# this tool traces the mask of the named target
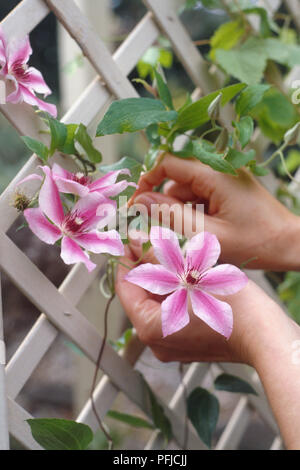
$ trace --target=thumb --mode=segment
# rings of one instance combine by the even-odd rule
[[[188,238],[191,238],[199,232],[206,231],[213,233],[219,237],[221,233],[221,223],[217,218],[204,214],[204,204],[197,204],[196,209],[190,204],[185,204],[177,199],[160,193],[149,192],[145,192],[136,197],[135,203],[142,204],[147,208],[150,219],[151,225],[155,225],[159,223],[171,228],[176,232],[183,235]]]

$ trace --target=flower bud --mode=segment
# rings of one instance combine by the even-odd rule
[[[295,126],[287,131],[284,136],[284,142],[289,145],[294,145],[297,143],[300,133],[300,122],[298,122]]]
[[[217,120],[219,117],[220,113],[220,109],[222,97],[222,93],[220,93],[211,103],[208,108],[208,112],[207,110],[209,117],[213,120]]]

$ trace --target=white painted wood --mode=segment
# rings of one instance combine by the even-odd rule
[[[82,13],[73,1],[70,8],[70,0],[45,0],[49,7],[55,14],[66,29],[79,45],[83,53],[88,59],[98,73],[102,76],[113,95],[119,99],[131,97],[137,97],[138,95],[134,88],[127,78],[116,65],[105,45],[88,20]]]
[[[26,420],[34,418],[14,401],[8,398],[8,409],[9,425],[10,433],[26,448],[32,450],[43,450],[40,445],[36,442],[32,436],[29,425],[26,422]]]
[[[11,39],[14,38],[23,38],[25,35],[30,33],[46,16],[50,12],[47,6],[43,0],[24,0],[18,4],[1,23],[1,26],[6,36]]]
[[[22,342],[6,367],[7,385],[8,395],[12,398],[16,398],[19,393],[44,355],[57,337],[58,331],[53,324],[48,321],[47,316],[42,313]],[[103,261],[98,258],[98,268],[94,270],[91,274],[87,276],[86,269],[83,265],[77,265],[73,268],[60,286],[59,290],[75,307],[82,296],[86,291],[97,275]]]
[[[175,52],[184,66],[186,71],[196,86],[200,86],[200,87],[205,95],[216,88],[215,83],[215,77],[210,74],[208,70],[208,66],[195,46],[187,32],[181,23],[179,19],[172,0],[144,0],[144,2],[149,9],[153,12],[155,20],[166,34],[172,43]]]
[[[183,383],[181,383],[175,392],[170,402],[169,406],[172,411],[181,417],[181,441],[184,441],[186,412],[185,393],[189,393],[202,382],[203,379],[210,368],[208,364],[193,363],[186,372],[183,379]],[[187,448],[191,450],[207,450],[207,448],[196,434],[194,429],[189,425],[187,444]],[[154,431],[151,436],[145,447],[145,450],[159,450],[164,448],[164,439],[159,431]]]
[[[237,448],[239,443],[241,440],[249,422],[251,414],[248,404],[248,400],[247,397],[242,397],[239,401],[234,410],[231,417],[228,422],[225,428],[216,445],[215,450],[233,450]]]

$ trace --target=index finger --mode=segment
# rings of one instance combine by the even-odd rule
[[[153,169],[142,176],[138,184],[138,188],[130,202],[132,204],[135,198],[140,194],[152,190],[154,186],[158,186],[160,184],[167,178],[181,184],[190,185],[191,189],[196,195],[201,196],[199,189],[199,179],[209,181],[211,186],[214,184],[213,182],[216,172],[209,167],[196,160],[191,157],[191,159],[181,159],[170,154],[166,154],[160,162]]]

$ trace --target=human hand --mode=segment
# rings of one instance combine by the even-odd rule
[[[246,170],[240,170],[238,176],[234,176],[220,173],[193,159],[183,160],[167,154],[159,165],[141,178],[138,190],[134,198],[134,202],[145,205],[150,213],[152,204],[165,205],[171,206],[175,204],[183,204],[189,202],[205,205],[205,230],[215,234],[221,243],[222,251],[220,261],[240,265],[249,261],[247,268],[272,270],[276,271],[295,270],[300,269],[300,246],[298,242],[300,231],[300,220],[279,202]],[[167,177],[170,181],[164,185],[164,194],[152,192],[153,187],[161,184]],[[193,220],[195,209],[186,209],[185,216]],[[191,234],[184,228],[185,235],[189,238]],[[191,226],[186,219],[185,227]]]
[[[267,324],[280,309],[260,288],[250,281],[240,293],[228,296],[222,296],[222,300],[230,304],[233,310],[234,322],[233,333],[228,341],[205,324],[190,311],[190,322],[184,329],[163,339],[161,321],[161,303],[166,297],[151,294],[143,289],[126,281],[124,278],[129,270],[123,265],[130,266],[142,255],[142,239],[135,238],[131,240],[130,248],[126,246],[126,257],[119,266],[116,287],[116,291],[125,310],[134,326],[141,341],[149,346],[158,359],[165,362],[173,361],[186,362],[240,362],[254,365],[257,352],[260,348],[257,338],[261,339],[257,333],[262,323]],[[157,263],[151,248],[143,257],[143,262]]]

